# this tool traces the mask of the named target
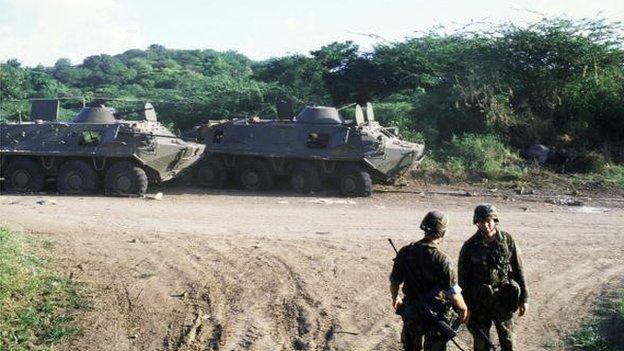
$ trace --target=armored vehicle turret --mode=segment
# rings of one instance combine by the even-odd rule
[[[116,113],[108,107],[85,107],[69,122],[57,121],[59,101],[49,112],[39,115],[42,103],[34,100],[31,112],[32,121],[0,124],[0,175],[4,178],[5,190],[21,192],[37,192],[42,190],[47,179],[55,179],[57,191],[63,194],[89,194],[101,192],[120,195],[142,195],[147,191],[148,183],[167,181],[175,177],[202,157],[204,146],[193,142],[187,142],[173,134],[158,121],[153,107],[148,102],[143,109]],[[136,112],[140,116],[139,120],[122,120],[121,116]],[[51,101],[47,100],[48,108]]]
[[[211,121],[198,128],[201,142],[206,145],[206,157],[193,168],[195,179],[199,185],[210,187],[222,187],[231,176],[245,189],[250,190],[265,190],[272,187],[276,179],[286,179],[294,190],[300,193],[309,193],[319,191],[323,183],[334,180],[343,195],[351,197],[371,195],[373,182],[389,182],[411,167],[419,163],[423,155],[424,145],[400,140],[397,128],[385,128],[375,121],[372,105],[367,103],[366,118],[360,105],[355,106],[355,121],[344,120],[337,109],[332,107],[308,106],[302,109],[298,115],[289,119],[264,120],[256,118],[225,121]]]

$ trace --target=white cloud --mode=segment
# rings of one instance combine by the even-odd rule
[[[114,54],[131,48],[144,47],[140,26],[127,15],[118,0],[92,0],[88,1],[74,0],[9,0],[5,7],[8,22],[0,28],[0,62],[10,58],[17,58],[25,64],[30,66],[39,64],[52,65],[58,58],[65,57],[70,58],[73,63],[80,63],[85,56],[103,53]]]

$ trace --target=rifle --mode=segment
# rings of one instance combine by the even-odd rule
[[[419,315],[430,321],[441,334],[446,342],[452,341],[459,350],[465,351],[457,342],[455,339],[458,335],[457,330],[450,325],[445,319],[445,318],[431,308],[431,307],[425,300],[424,302],[419,294],[415,294],[413,303],[408,306],[403,305],[397,310],[397,314],[401,315],[403,318],[408,319],[415,315]],[[410,282],[417,286],[417,281],[409,265],[404,265]],[[398,255],[398,251],[390,238],[387,239],[397,255]]]

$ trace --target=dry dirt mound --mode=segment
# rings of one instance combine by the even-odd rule
[[[0,211],[4,225],[53,241],[60,268],[91,287],[94,307],[78,320],[84,332],[64,347],[72,350],[397,350],[400,320],[391,313],[387,279],[393,254],[385,239],[392,236],[401,245],[419,237],[418,222],[429,208],[448,210],[452,219],[451,231],[442,248],[455,259],[462,242],[472,234],[471,208],[488,198],[426,195],[385,194],[354,201],[336,198],[292,197],[277,193],[257,197],[234,191],[211,194],[188,194],[166,195],[160,202],[141,199],[21,196],[0,196]],[[524,253],[532,304],[528,317],[518,319],[520,350],[539,350],[579,324],[603,289],[620,284],[624,271],[623,211],[619,208],[601,209],[566,207],[537,203],[502,202],[496,198],[503,212],[502,226],[514,235]]]

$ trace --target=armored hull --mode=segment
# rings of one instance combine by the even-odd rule
[[[42,190],[45,179],[55,179],[58,192],[69,194],[85,194],[103,192],[107,194],[140,195],[147,191],[148,183],[164,182],[175,177],[202,157],[204,145],[185,141],[173,134],[157,121],[154,113],[146,113],[142,120],[130,121],[116,119],[110,110],[102,108],[84,108],[71,122],[41,121],[0,124],[0,172],[4,178],[6,190],[25,192],[36,192]],[[153,110],[152,105],[146,105],[146,111]]]
[[[424,145],[399,140],[397,129],[383,127],[374,119],[371,105],[368,105],[366,120],[361,108],[356,107],[356,121],[344,121],[335,108],[327,107],[307,107],[295,118],[288,120],[267,120],[253,119],[226,121],[213,121],[200,128],[200,139],[206,146],[206,158],[194,168],[195,178],[200,185],[211,187],[221,187],[231,176],[247,190],[265,190],[272,186],[275,178],[287,179],[295,191],[302,193],[318,191],[324,182],[335,180],[343,196],[367,196],[371,194],[373,182],[388,182],[419,162],[423,155]]]

